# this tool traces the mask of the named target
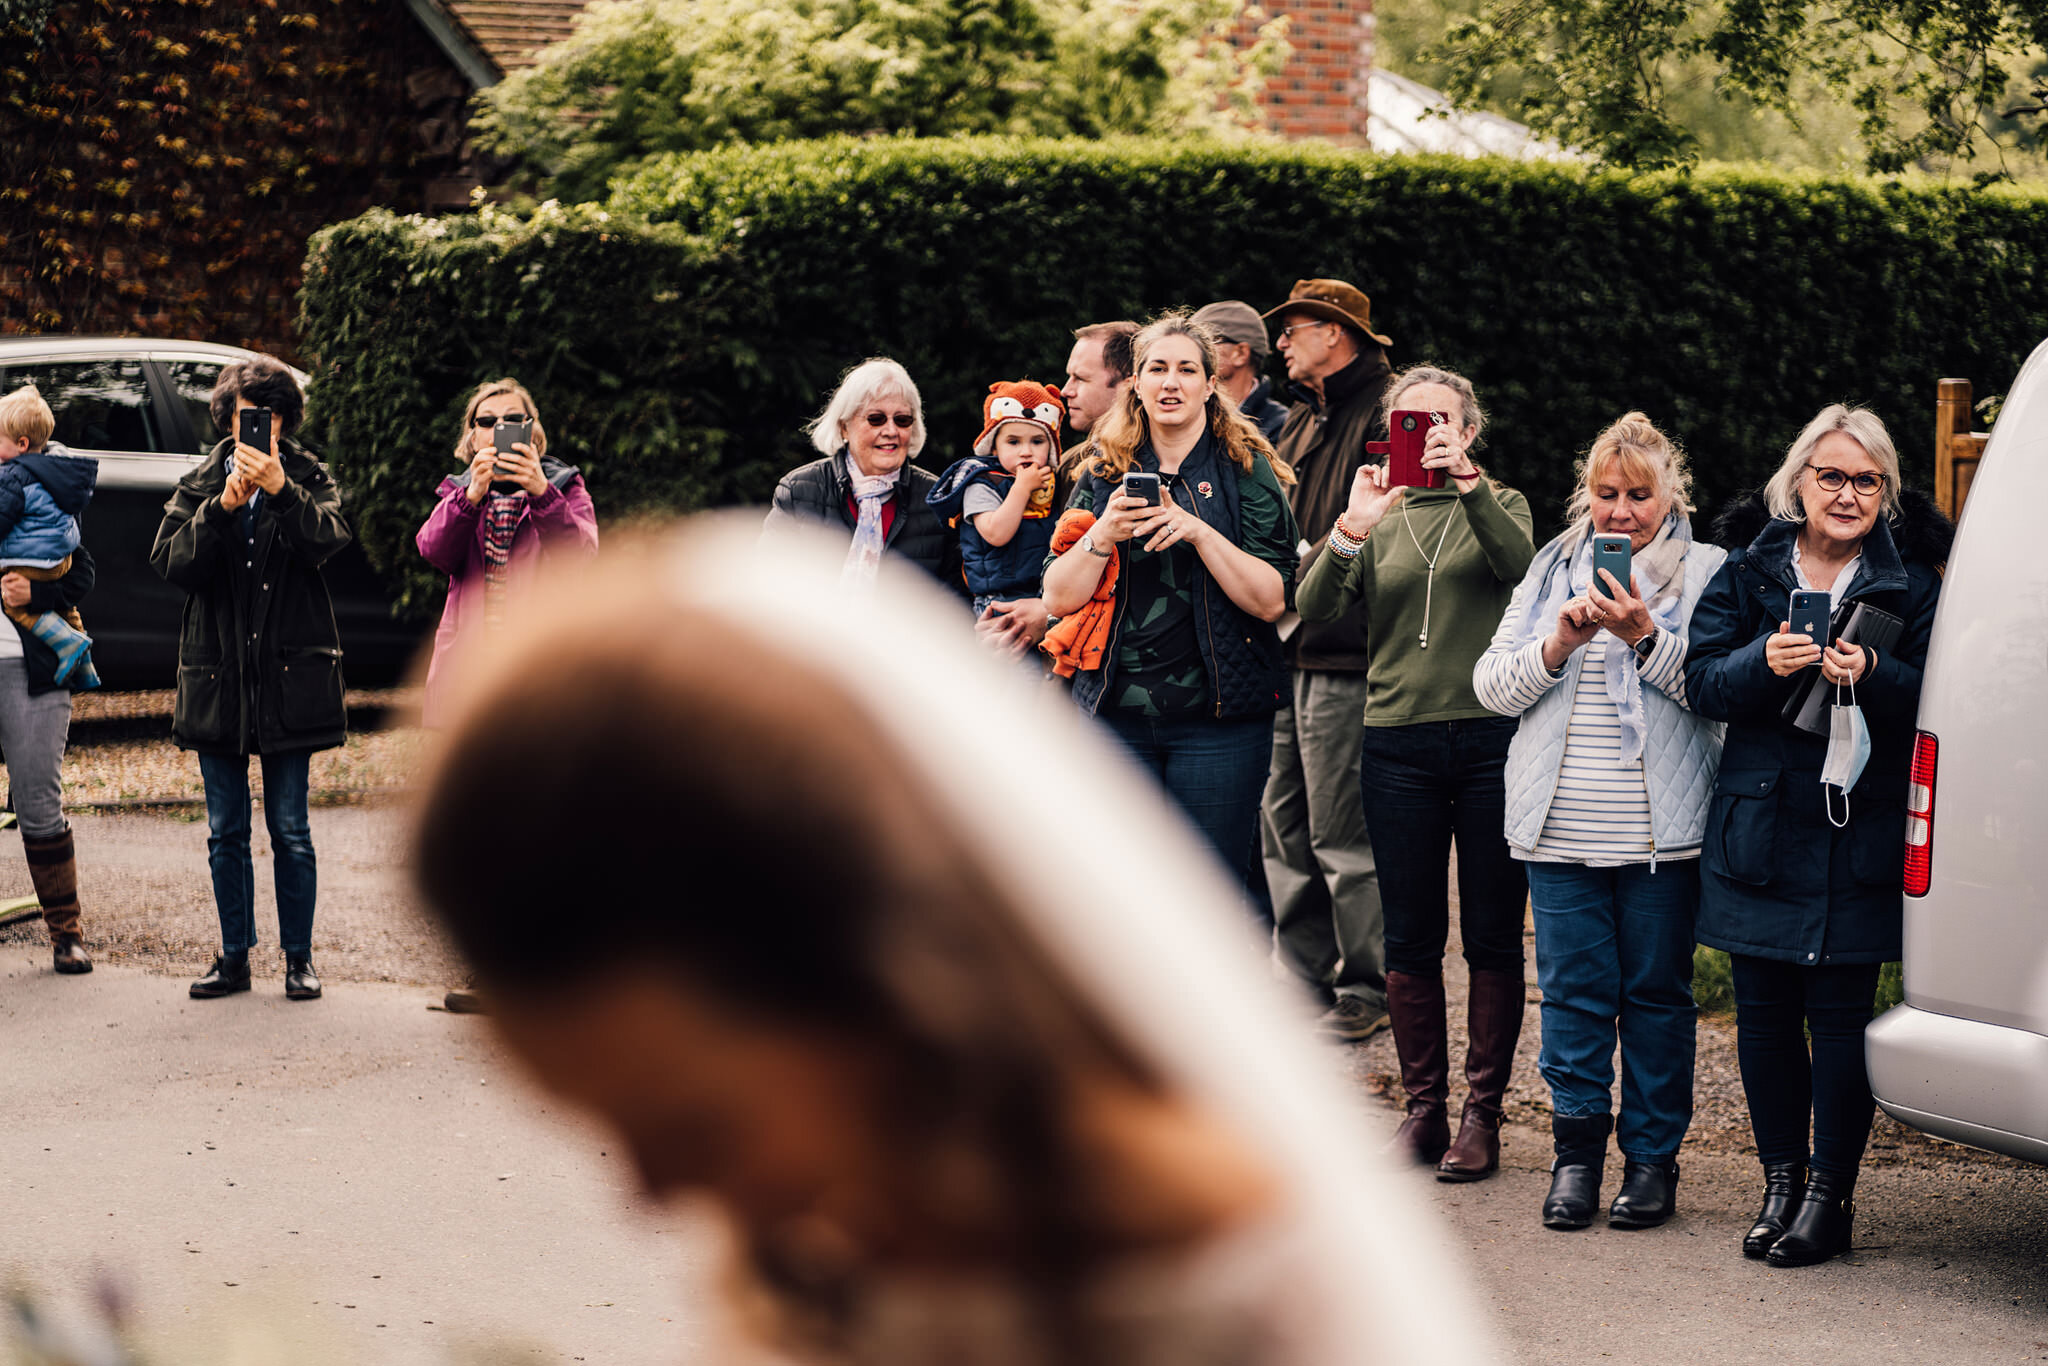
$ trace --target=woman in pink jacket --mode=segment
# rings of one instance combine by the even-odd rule
[[[467,468],[441,481],[437,504],[415,538],[421,555],[451,578],[429,668],[424,707],[424,724],[437,725],[448,649],[461,633],[496,622],[506,599],[546,558],[594,555],[599,543],[594,509],[579,470],[546,454],[547,438],[532,397],[518,381],[508,378],[480,384],[466,406],[463,432],[453,454]],[[499,423],[511,424],[509,449],[499,450],[496,439]]]

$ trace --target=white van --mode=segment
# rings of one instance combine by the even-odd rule
[[[2048,342],[2031,355],[2007,397],[1969,492],[1935,617],[1925,673],[1909,801],[1904,928],[1904,1003],[1874,1022],[1866,1035],[1870,1081],[1880,1106],[1906,1124],[1943,1138],[2048,1164]]]

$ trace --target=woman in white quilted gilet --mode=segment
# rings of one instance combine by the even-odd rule
[[[1567,530],[1537,552],[1474,676],[1475,692],[1488,709],[1521,719],[1506,766],[1506,839],[1528,874],[1542,1002],[1540,1069],[1552,1092],[1555,1160],[1542,1222],[1555,1229],[1583,1229],[1595,1218],[1610,1131],[1624,1156],[1624,1176],[1608,1215],[1610,1227],[1637,1229],[1663,1224],[1675,1210],[1678,1150],[1691,1119],[1696,1021],[1691,985],[1700,847],[1723,731],[1688,708],[1683,669],[1692,609],[1726,556],[1722,549],[1693,541],[1684,455],[1642,414],[1631,412],[1598,436],[1582,465]],[[1595,565],[1596,536],[1627,536],[1626,575]],[[1622,1059],[1620,1118],[1612,1102],[1617,1033]]]

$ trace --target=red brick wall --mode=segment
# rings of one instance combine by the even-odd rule
[[[1366,131],[1365,88],[1373,57],[1371,0],[1268,0],[1262,7],[1270,14],[1286,16],[1290,20],[1287,38],[1294,52],[1287,66],[1266,86],[1265,101],[1275,130],[1290,138],[1315,137],[1350,143],[1363,143]]]

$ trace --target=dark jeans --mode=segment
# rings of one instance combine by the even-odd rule
[[[308,815],[310,752],[259,756],[264,790],[264,812],[271,843],[281,948],[288,955],[309,955],[317,886],[316,866]],[[250,846],[252,808],[246,756],[199,754],[209,822],[209,863],[225,952],[246,952],[258,943],[254,911],[254,874]]]
[[[1151,773],[1214,849],[1234,885],[1243,889],[1250,908],[1270,919],[1270,909],[1259,852],[1259,809],[1270,763],[1273,725],[1270,715],[1230,720],[1195,717],[1152,718],[1124,712],[1104,712],[1101,717],[1145,770]]]
[[[1439,975],[1448,936],[1448,857],[1456,840],[1463,956],[1473,970],[1519,972],[1522,964],[1522,927],[1527,888],[1522,864],[1510,856],[1504,835],[1503,764],[1519,722],[1512,718],[1483,718],[1364,729],[1361,782],[1371,845],[1375,852],[1384,917],[1387,970],[1417,975]]]
[[[1691,991],[1693,936],[1700,889],[1697,859],[1607,867],[1575,863],[1527,863],[1542,1007],[1541,1070],[1552,1091],[1554,1113],[1568,1118],[1610,1113],[1617,1035],[1622,1055],[1621,1110],[1616,1132],[1622,1154],[1639,1161],[1660,1162],[1675,1158],[1692,1116],[1696,1013]]]
[[[1875,1109],[1866,1071],[1864,1033],[1872,1018],[1880,964],[1808,966],[1731,953],[1732,981],[1737,1006],[1738,1058],[1759,1158],[1765,1164],[1807,1161],[1809,1116],[1812,1129],[1811,1168],[1838,1176],[1854,1177],[1863,1155]]]

